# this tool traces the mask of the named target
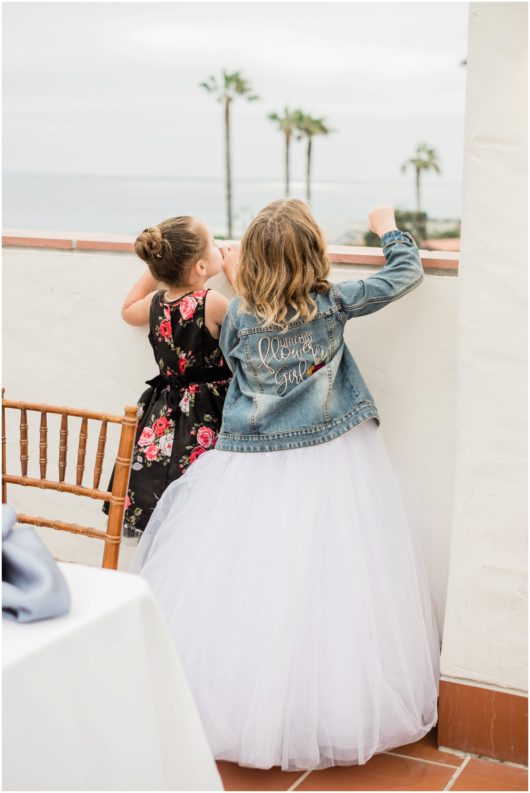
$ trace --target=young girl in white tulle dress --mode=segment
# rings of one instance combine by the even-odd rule
[[[251,223],[242,240],[238,260],[232,251],[224,265],[238,296],[230,303],[221,330],[220,347],[234,375],[226,397],[218,443],[165,491],[139,543],[132,565],[149,583],[159,603],[183,665],[215,758],[250,767],[301,770],[365,763],[373,754],[421,739],[436,724],[440,645],[423,559],[407,521],[399,486],[379,430],[380,419],[372,396],[343,340],[346,321],[378,310],[420,285],[424,274],[414,238],[396,228],[392,207],[376,207],[370,214],[370,228],[381,237],[385,267],[364,279],[331,283],[325,240],[306,203],[288,199],[267,206]]]

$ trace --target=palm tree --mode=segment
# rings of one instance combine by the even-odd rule
[[[236,97],[241,96],[251,102],[260,98],[253,93],[250,83],[244,79],[239,71],[230,73],[223,69],[219,82],[215,76],[210,76],[207,81],[201,82],[200,86],[215,97],[224,107],[225,155],[226,181],[227,225],[227,235],[230,240],[233,235],[232,194],[231,149],[231,119],[230,112],[232,103]]]
[[[435,150],[431,148],[425,143],[421,143],[417,147],[414,155],[405,162],[400,169],[403,174],[409,166],[413,167],[415,171],[416,197],[417,211],[418,215],[421,211],[420,188],[420,181],[422,172],[432,170],[438,173],[441,173],[438,161],[438,156]]]
[[[323,118],[316,118],[300,112],[297,122],[298,139],[306,138],[307,142],[306,157],[306,199],[308,204],[311,200],[311,171],[312,141],[314,136],[319,135],[327,135],[334,131],[328,127]]]
[[[268,118],[272,121],[277,122],[279,130],[284,133],[285,141],[285,193],[288,198],[290,192],[290,145],[293,134],[296,132],[298,122],[302,114],[300,110],[291,110],[286,106],[282,115],[275,113],[269,113]]]

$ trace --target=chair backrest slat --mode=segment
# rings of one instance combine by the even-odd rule
[[[101,426],[98,442],[94,474],[93,485],[94,489],[99,487],[101,474],[107,436],[107,423],[104,419]]]
[[[67,414],[63,414],[61,418],[60,433],[59,458],[59,482],[64,482],[67,458],[68,419]]]
[[[39,459],[40,467],[40,473],[41,479],[46,479],[47,459],[47,415],[45,411],[41,411],[40,432],[40,455]]]
[[[87,427],[88,421],[86,417],[82,419],[79,441],[77,465],[77,470],[76,483],[79,487],[82,483],[84,471],[86,451],[87,435]]]
[[[27,476],[28,458],[28,428],[27,411],[22,408],[20,418],[20,452],[21,470],[22,476]]]

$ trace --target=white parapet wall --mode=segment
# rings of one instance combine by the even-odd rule
[[[527,616],[526,607],[527,555],[527,61],[527,3],[478,3],[470,5],[462,228],[458,331],[458,422],[455,495],[448,593],[441,668],[444,679],[479,683],[523,693],[527,688]]]
[[[120,320],[120,306],[125,294],[145,266],[132,255],[116,253],[4,248],[4,361],[3,382],[7,398],[121,413],[125,404],[134,404],[145,386],[144,381],[156,374],[156,366],[145,329],[128,326]],[[446,593],[452,505],[455,438],[456,378],[456,311],[458,278],[453,275],[426,275],[420,288],[375,314],[348,322],[346,340],[375,398],[381,417],[381,429],[401,484],[412,528],[421,541],[438,618],[441,627]],[[102,528],[104,524],[99,502],[49,491],[25,489],[8,486],[8,500],[22,512],[41,514]],[[40,531],[58,556],[98,565],[101,559],[101,542],[50,530]],[[8,467],[19,473],[18,427],[14,416],[7,419]],[[56,472],[58,449],[58,423],[49,417],[49,470]],[[332,280],[356,279],[370,274],[374,269],[335,265]],[[70,481],[76,468],[78,424],[72,421],[69,438]],[[31,466],[39,477],[37,415],[32,425]],[[96,435],[89,423],[88,460],[95,449]],[[132,547],[124,546],[119,565],[126,570]],[[223,277],[216,277],[210,285],[231,294]],[[100,484],[105,487],[110,470],[108,461]],[[89,471],[83,483],[91,484]]]

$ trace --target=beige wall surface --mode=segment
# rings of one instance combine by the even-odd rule
[[[120,413],[125,404],[134,404],[145,386],[143,382],[157,372],[145,329],[123,324],[118,313],[125,293],[141,273],[143,264],[128,254],[70,252],[8,248],[4,250],[4,363],[3,380],[8,398],[67,405]],[[458,277],[426,275],[421,286],[403,299],[370,316],[349,321],[345,338],[374,396],[381,416],[381,430],[399,479],[412,528],[421,543],[440,627],[442,622],[446,590],[452,505],[455,417],[456,304]],[[56,493],[9,486],[8,499],[17,508],[35,514],[43,513],[99,527],[104,526],[99,502]],[[42,530],[55,552],[63,558],[78,559],[94,565],[100,562],[101,544],[93,540]],[[14,416],[8,422],[8,462],[18,470],[18,426],[13,426]],[[334,280],[358,279],[373,271],[335,265],[332,276]],[[58,423],[49,417],[50,463],[57,470]],[[71,422],[69,472],[75,471],[77,450],[76,422]],[[209,284],[229,294],[224,277],[218,277]],[[95,449],[96,429],[89,426],[89,451]],[[122,551],[121,566],[126,569],[131,550],[127,545]],[[38,459],[38,432],[30,452]],[[110,472],[108,462],[101,481],[104,486]]]
[[[448,594],[441,669],[445,678],[470,680],[519,691],[527,691],[526,641],[527,627],[526,596],[527,553],[527,315],[527,7],[525,3],[470,4],[470,12],[465,137],[465,155],[458,330],[458,422],[455,501]]]

